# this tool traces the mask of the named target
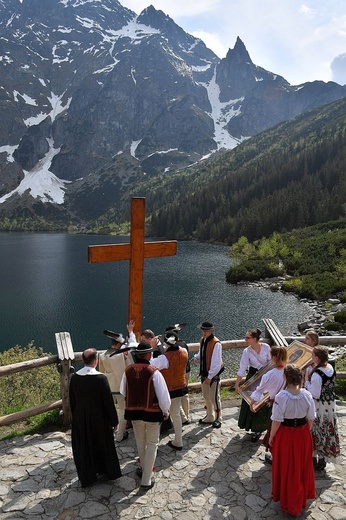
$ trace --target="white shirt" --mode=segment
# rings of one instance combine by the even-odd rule
[[[212,379],[220,370],[222,366],[222,347],[221,342],[217,341],[214,346],[213,352],[212,354],[210,368],[208,372],[208,379]],[[200,351],[194,355],[194,359],[200,360]]]
[[[155,358],[152,357],[150,361],[150,363],[153,367],[154,366],[160,370],[169,368],[169,363],[168,359],[165,355],[161,354]]]
[[[305,384],[305,388],[312,394],[313,398],[318,399],[319,399],[321,395],[322,385],[322,379],[320,375],[318,373],[314,372],[311,377],[311,381],[306,381]],[[329,364],[328,363],[326,367],[319,367],[319,371],[320,369],[327,377],[331,377],[332,376],[334,371],[333,367]]]
[[[256,352],[251,346],[246,347],[243,351],[238,372],[237,375],[243,377],[245,376],[246,372],[250,366],[256,368],[254,369],[259,369],[267,365],[271,361],[270,350],[270,346],[265,343],[260,343],[261,347],[260,353],[258,355]]]
[[[258,402],[262,400],[264,396],[264,394],[269,393],[270,400],[274,398],[283,388],[285,384],[284,370],[282,369],[274,368],[262,376],[260,384],[256,389],[250,396],[254,401]]]
[[[171,405],[171,401],[168,389],[165,381],[160,371],[156,370],[153,375],[153,384],[160,408],[163,413],[168,413]],[[120,393],[126,398],[126,373],[124,373],[121,383],[120,388]]]
[[[283,422],[284,418],[289,419],[302,418],[306,417],[307,420],[313,420],[315,417],[315,408],[313,399],[310,393],[305,389],[301,389],[300,394],[294,395],[286,390],[282,390],[276,397],[273,405],[271,419],[274,421]]]
[[[127,351],[125,353],[121,353],[121,350],[126,347],[126,344],[119,349],[109,349],[99,355],[99,367],[100,371],[106,375],[112,392],[115,393],[119,393],[120,383],[126,367],[133,363],[133,359],[131,353]]]

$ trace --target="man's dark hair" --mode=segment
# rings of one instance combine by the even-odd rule
[[[153,331],[149,329],[146,329],[141,332],[141,336],[143,336],[147,339],[153,339],[155,336]]]
[[[93,363],[97,357],[97,350],[94,348],[90,348],[83,351],[82,356],[83,361],[85,365],[89,365]]]

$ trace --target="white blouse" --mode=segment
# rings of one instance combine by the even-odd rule
[[[271,419],[274,421],[283,422],[284,419],[304,418],[305,416],[307,420],[313,420],[315,417],[315,405],[311,394],[305,389],[301,389],[300,394],[294,395],[286,390],[282,390],[276,397],[273,405]]]
[[[266,365],[271,361],[270,350],[270,346],[265,343],[261,343],[261,349],[259,354],[250,346],[246,347],[243,351],[238,372],[237,375],[243,377],[250,366],[256,369],[260,369]]]
[[[285,384],[284,370],[282,369],[274,368],[262,376],[261,381],[259,385],[256,389],[251,395],[250,398],[257,402],[261,400],[264,396],[264,394],[269,393],[270,399],[274,399],[274,397],[281,391]]]
[[[314,372],[311,377],[311,381],[306,381],[305,383],[305,387],[312,395],[314,399],[319,399],[321,395],[322,385],[322,379],[320,375],[318,373]],[[319,367],[319,371],[320,369],[327,377],[331,377],[332,376],[334,371],[333,367],[329,364],[328,363],[326,367]]]

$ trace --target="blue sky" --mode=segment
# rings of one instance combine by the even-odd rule
[[[292,85],[314,80],[333,81],[346,85],[346,0],[308,0],[304,2],[296,0],[119,0],[122,5],[131,9],[138,14],[149,5],[161,10],[170,17],[187,32],[201,38],[220,58],[225,57],[228,49],[234,47],[237,36],[242,39],[254,63],[285,78]]]

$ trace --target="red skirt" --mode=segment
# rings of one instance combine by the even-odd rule
[[[272,449],[272,497],[275,502],[280,501],[281,509],[286,512],[294,516],[299,516],[305,507],[308,499],[314,499],[316,495],[314,472],[312,456],[313,456],[313,442],[311,433],[308,424],[302,426],[294,427],[280,426],[274,438]]]

